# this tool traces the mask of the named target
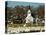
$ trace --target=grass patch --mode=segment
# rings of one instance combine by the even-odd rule
[[[22,24],[21,23],[19,24],[19,23],[16,23],[16,24],[7,24],[7,27],[12,27],[15,28],[15,27],[24,27],[24,25],[25,25],[25,27],[39,27],[39,26],[42,27],[43,26],[44,27],[44,25],[42,24],[40,25],[40,24],[38,24],[36,25],[36,23],[34,23],[33,25],[31,23],[27,23],[27,24],[26,23],[23,23]],[[26,24],[26,25],[25,24]]]

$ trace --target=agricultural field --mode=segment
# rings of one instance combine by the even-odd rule
[[[38,24],[39,25],[34,24],[32,25],[29,23],[25,24],[24,23],[20,24],[7,24],[7,28],[8,28],[7,32],[10,33],[18,33],[22,32],[20,33],[24,32],[22,33],[26,32],[24,33],[31,32],[44,32],[45,31],[44,26],[45,25],[40,24],[42,25]]]

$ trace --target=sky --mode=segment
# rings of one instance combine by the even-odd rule
[[[13,7],[13,8],[18,5],[21,6],[21,5],[26,6],[30,6],[28,5],[33,6],[33,8],[35,8],[39,6],[39,5],[43,5],[45,3],[38,3],[26,2],[14,1],[7,1],[7,6],[9,7]]]

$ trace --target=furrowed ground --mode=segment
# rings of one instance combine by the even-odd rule
[[[38,32],[46,30],[44,28],[44,24],[35,24],[34,22],[33,26],[31,23],[23,24],[25,23],[19,24],[15,23],[17,24],[7,24],[7,28],[8,28],[7,32],[10,33],[18,33],[16,32],[20,33],[20,31],[23,32],[23,31],[28,32],[36,31],[36,32],[40,31]]]

